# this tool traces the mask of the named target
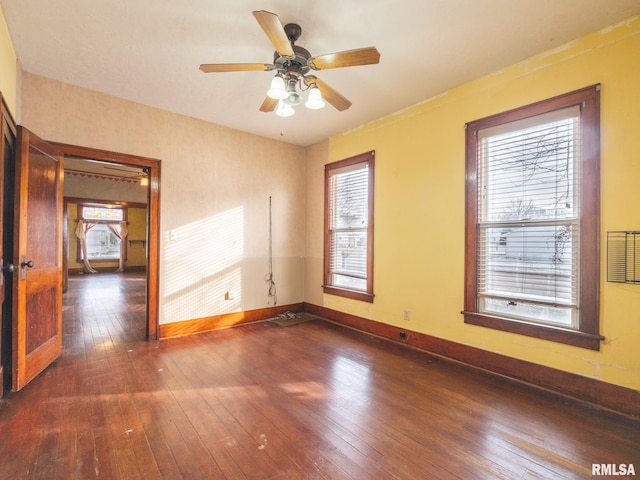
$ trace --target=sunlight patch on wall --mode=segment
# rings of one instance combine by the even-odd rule
[[[244,212],[241,206],[204,219],[167,231],[164,241],[165,277],[165,318],[163,323],[201,318],[241,310],[241,263],[244,257]]]

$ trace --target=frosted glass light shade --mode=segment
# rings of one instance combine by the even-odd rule
[[[292,106],[291,106],[284,102],[284,100],[280,100],[278,103],[275,113],[279,116],[282,117],[288,117],[294,115],[295,111]]]
[[[310,109],[320,109],[324,107],[325,103],[323,99],[320,91],[318,87],[314,85],[309,91],[307,103],[306,101],[305,106]]]
[[[267,92],[267,96],[273,99],[280,100],[287,97],[289,94],[285,88],[285,84],[284,80],[281,75],[276,75],[272,80],[269,90]]]

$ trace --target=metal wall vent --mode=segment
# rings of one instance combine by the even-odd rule
[[[612,231],[607,233],[607,281],[621,283],[631,283],[640,284],[640,231]]]

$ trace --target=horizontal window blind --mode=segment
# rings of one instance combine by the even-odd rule
[[[355,290],[367,291],[367,240],[369,221],[368,215],[369,209],[368,200],[369,184],[368,163],[364,162],[331,170],[329,175],[328,194],[329,243],[329,270],[332,285]]]
[[[478,131],[478,222],[477,226],[478,252],[478,302],[481,311],[539,322],[576,327],[579,289],[580,214],[579,210],[580,112],[577,106]]]

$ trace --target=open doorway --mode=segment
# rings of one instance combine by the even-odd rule
[[[72,185],[74,190],[65,190],[64,248],[66,252],[63,279],[63,290],[68,291],[70,275],[74,276],[82,271],[75,280],[92,276],[87,270],[85,263],[95,272],[110,272],[111,284],[144,285],[144,337],[150,341],[158,338],[159,213],[160,160],[63,144],[54,144],[59,148],[65,160],[65,185]],[[86,229],[89,223],[98,229],[90,235],[88,244],[93,248],[90,253],[87,249],[86,237],[83,251],[76,233],[77,228]],[[140,216],[140,210],[144,218],[129,222],[129,216]],[[114,278],[116,270],[125,270],[122,278]],[[75,286],[73,295],[81,295],[83,290]],[[93,277],[92,283],[94,295],[97,282]],[[82,215],[93,215],[97,217],[87,219]],[[123,218],[113,216],[117,210]],[[86,188],[82,194],[82,178]],[[142,253],[143,261],[135,261]],[[127,265],[128,258],[135,259]]]

